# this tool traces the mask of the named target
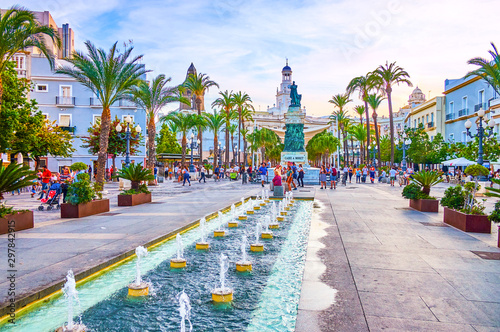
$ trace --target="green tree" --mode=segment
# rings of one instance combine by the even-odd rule
[[[412,85],[409,79],[409,74],[402,68],[396,65],[396,62],[390,63],[389,65],[386,61],[386,64],[378,67],[374,72],[374,74],[377,80],[379,85],[383,90],[387,96],[389,112],[390,124],[391,152],[391,165],[395,164],[394,163],[394,124],[392,102],[392,87],[401,83],[404,83],[411,87]]]
[[[233,158],[232,162],[234,163],[237,162],[236,157],[234,140],[234,136],[238,128],[237,124],[231,123],[228,128],[224,127],[224,130],[228,129],[227,130],[229,133],[230,134],[231,146]],[[237,117],[237,113],[235,113],[235,117]]]
[[[238,113],[238,151],[240,152],[241,150],[240,141],[241,143],[241,130],[243,122],[242,115],[244,109],[251,110],[249,109],[253,110],[255,108],[251,105],[252,101],[249,95],[240,91],[237,91],[239,92],[233,94],[233,102],[235,106]],[[239,152],[238,155],[237,162],[240,163]]]
[[[266,128],[261,128],[254,131],[248,135],[248,139],[250,143],[250,149],[254,152],[261,148],[261,153],[262,161],[266,160],[266,151],[272,149],[276,145],[281,143],[281,140],[277,134],[271,130]]]
[[[339,142],[343,142],[344,156],[344,162],[345,160],[348,164],[349,162],[349,157],[347,153],[347,132],[346,130],[348,126],[350,121],[345,110],[339,108],[339,110],[334,111],[334,113],[329,117],[330,119],[329,124],[333,123],[338,124],[338,140]],[[341,140],[340,136],[341,132],[342,134],[343,139]]]
[[[250,108],[243,108],[243,109],[241,113],[241,131],[240,131],[243,138],[243,153],[245,166],[247,163],[247,141],[246,139],[249,132],[248,128],[245,127],[245,123],[248,122],[252,122],[253,120],[253,115],[254,111],[253,106],[250,110]]]
[[[465,78],[472,76],[480,76],[495,90],[497,94],[500,94],[500,56],[494,43],[490,43],[493,49],[488,51],[492,59],[491,60],[479,57],[476,57],[468,60],[467,63],[478,66],[476,70],[471,71],[465,75]]]
[[[365,152],[365,148],[367,148],[366,144],[368,140],[367,135],[367,134],[363,125],[361,124],[357,124],[359,125],[354,125],[350,126],[348,131],[352,138],[356,139],[360,144],[360,155],[363,156]],[[369,160],[371,159],[367,159],[367,163]],[[363,159],[362,162],[360,163],[363,163]]]
[[[36,132],[36,140],[33,141],[30,150],[31,157],[35,160],[35,169],[38,169],[41,157],[49,155],[63,157],[65,158],[70,157],[75,150],[73,147],[72,135],[68,132],[57,126],[53,120],[53,122],[45,120],[41,129]]]
[[[438,132],[434,137],[434,139],[430,143],[430,147],[426,157],[426,163],[433,164],[438,164],[446,160],[448,156],[448,144],[444,140],[443,136]]]
[[[107,154],[112,154],[112,161],[113,169],[116,170],[116,165],[115,161],[117,156],[124,156],[126,153],[126,140],[119,137],[118,132],[116,128],[119,123],[124,131],[128,124],[124,121],[120,121],[116,115],[115,119],[111,122],[110,127],[107,144]],[[80,146],[88,149],[89,153],[93,154],[97,154],[100,150],[101,133],[102,127],[99,121],[91,125],[87,130],[88,135],[81,138],[83,144]],[[135,125],[131,122],[130,127],[131,132],[130,149],[130,154],[133,155],[137,153],[143,137],[137,133]]]
[[[138,105],[146,111],[147,118],[148,140],[147,146],[148,152],[147,168],[152,172],[153,172],[156,159],[156,149],[155,145],[156,129],[156,118],[161,109],[170,103],[175,102],[180,102],[189,105],[189,100],[186,98],[180,95],[178,86],[172,87],[166,85],[172,80],[161,73],[149,83],[142,81],[136,86],[131,89],[131,99]]]
[[[375,135],[376,140],[378,161],[378,165],[381,166],[381,159],[379,130],[377,121],[378,115],[376,111],[377,109],[380,105],[384,98],[383,97],[376,94],[369,94],[366,99],[368,104],[372,108],[373,112],[372,113],[372,117],[374,121]]]
[[[219,143],[218,138],[219,133],[222,129],[225,123],[224,115],[220,112],[213,111],[215,113],[204,113],[205,120],[207,129],[214,133],[214,142],[213,140],[214,147],[214,151],[213,168],[215,169],[217,162],[219,154],[218,145]]]
[[[56,71],[56,73],[70,76],[94,93],[102,104],[101,125],[99,144],[97,174],[97,182],[101,184],[104,182],[105,169],[108,150],[108,140],[111,129],[111,119],[110,106],[117,101],[128,97],[132,89],[140,84],[142,76],[147,72],[139,62],[143,55],[131,58],[133,47],[126,46],[124,52],[121,54],[117,48],[117,41],[113,44],[108,53],[103,49],[97,49],[89,40],[85,44],[87,48],[88,56],[80,52],[75,52],[72,58],[66,60],[73,66],[64,66]]]
[[[182,135],[181,145],[182,149],[181,166],[183,167],[185,163],[186,152],[187,148],[187,132],[196,126],[198,122],[198,114],[186,114],[179,111],[175,111],[177,112],[172,112],[161,118],[160,121],[173,122],[177,129]]]
[[[209,76],[205,74],[201,73],[197,75],[191,73],[183,84],[183,86],[191,92],[195,98],[196,109],[199,117],[201,116],[201,112],[205,110],[204,101],[204,95],[211,87],[215,87],[219,88],[219,85],[215,81],[211,80]],[[203,150],[202,143],[203,143],[202,134],[203,130],[200,128],[198,128],[198,138],[200,142],[199,147],[199,167],[202,163],[202,154]]]
[[[340,146],[338,138],[334,137],[332,133],[325,130],[313,136],[309,141],[306,146],[306,151],[308,152],[308,156],[310,160],[314,160],[316,163],[320,163],[323,158],[323,163],[327,163],[329,156]]]
[[[7,10],[0,18],[0,74],[3,73],[7,65],[15,54],[30,47],[35,47],[41,51],[43,55],[47,58],[52,68],[54,63],[54,55],[46,45],[45,38],[49,38],[55,43],[56,47],[61,47],[61,42],[58,32],[53,28],[49,26],[44,26],[38,23],[33,13],[19,6],[14,6]],[[0,112],[2,111],[3,89],[2,75],[0,75]]]
[[[163,153],[182,154],[182,148],[178,141],[175,133],[171,131],[169,127],[169,123],[163,123],[157,138],[157,153]]]
[[[237,117],[237,113],[234,112],[234,107],[233,92],[227,90],[223,92],[219,92],[220,97],[215,100],[212,104],[212,108],[218,106],[224,111],[225,121],[225,142],[226,148],[225,159],[225,163],[226,169],[229,165],[229,132],[230,122]]]

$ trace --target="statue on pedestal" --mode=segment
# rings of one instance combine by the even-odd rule
[[[299,107],[300,109],[301,103],[301,98],[302,96],[297,93],[297,87],[298,87],[295,83],[295,81],[293,81],[292,85],[289,86],[291,91],[290,93],[291,103],[290,107]]]

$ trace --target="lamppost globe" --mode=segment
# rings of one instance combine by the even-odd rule
[[[142,129],[140,126],[141,125],[137,125],[135,129],[137,133],[140,133]]]
[[[126,116],[124,120],[125,120],[126,123],[131,123],[132,121],[131,117],[130,116]]]
[[[489,123],[488,121],[488,125],[491,129],[492,128],[494,127],[496,123],[494,119],[490,119]]]
[[[116,127],[116,131],[119,132],[121,132],[123,128],[122,127],[119,123]]]
[[[469,118],[465,123],[464,125],[466,129],[470,129],[472,127],[472,123]]]
[[[411,142],[411,138],[410,140],[409,138],[405,140],[405,143],[406,145],[410,145],[412,141]]]
[[[480,108],[477,113],[477,114],[480,118],[484,117],[485,113],[485,110],[482,108]]]

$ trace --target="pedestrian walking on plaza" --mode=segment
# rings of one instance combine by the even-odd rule
[[[392,167],[389,173],[390,173],[390,182],[391,186],[394,186],[394,184],[396,177],[396,171],[393,166],[393,169]]]
[[[259,167],[259,175],[260,173],[262,187],[264,187],[264,186],[268,172],[268,170],[265,163],[264,162],[261,165],[260,169]]]
[[[371,183],[374,183],[375,175],[375,169],[372,165],[370,168],[369,174],[370,172],[370,179]]]
[[[352,179],[353,173],[353,168],[351,165],[349,168],[349,182],[350,184]]]
[[[219,179],[219,174],[220,170],[218,165],[216,165],[216,167],[214,169],[214,180],[216,183]]]
[[[199,182],[200,184],[203,179],[204,183],[206,183],[206,175],[205,177],[206,170],[204,166],[202,166],[201,169],[201,176],[199,180]]]
[[[366,180],[368,173],[368,169],[365,165],[362,170],[362,182],[365,183],[366,181]]]
[[[242,184],[246,184],[247,182],[247,173],[245,168],[243,164],[240,168],[240,175],[242,180]]]
[[[298,182],[298,186],[304,187],[304,180],[303,182],[304,176],[304,170],[301,163],[300,165],[299,163],[298,172],[298,176],[297,178]]]
[[[326,182],[327,174],[326,169],[324,165],[322,165],[320,170],[319,179],[321,186],[320,190],[321,189],[326,189]]]
[[[330,174],[331,188],[329,189],[336,189],[337,174],[337,170],[336,170],[335,166],[332,165],[331,169],[330,170]]]
[[[43,168],[42,177],[42,187],[40,195],[38,199],[39,200],[41,200],[46,190],[48,191],[49,185],[52,175],[52,173],[46,168],[48,167],[44,165],[42,168]],[[48,197],[48,193],[47,191],[47,195]]]
[[[183,186],[185,185],[186,181],[190,184],[188,185],[191,186],[190,180],[190,176],[187,166],[184,166],[184,170],[182,171],[183,173],[183,177],[184,181],[183,182]]]
[[[250,165],[247,169],[248,178],[251,183],[252,180],[252,166]]]

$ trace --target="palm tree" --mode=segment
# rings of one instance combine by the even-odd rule
[[[215,87],[219,88],[219,85],[214,81],[210,80],[210,77],[205,74],[201,73],[197,75],[193,74],[188,75],[185,82],[184,81],[183,87],[191,91],[191,92],[195,98],[196,109],[200,117],[201,113],[204,109],[203,100],[204,94],[208,91],[210,87]],[[200,142],[199,147],[199,166],[201,166],[202,161],[203,143],[202,136],[202,132],[201,128],[198,128],[198,138]]]
[[[189,105],[189,100],[179,94],[178,87],[170,87],[166,85],[172,80],[161,73],[148,84],[144,80],[137,86],[132,89],[131,94],[131,100],[145,110],[147,117],[148,139],[147,147],[148,153],[147,168],[153,172],[156,156],[155,140],[156,134],[156,118],[161,109],[170,103],[175,102],[180,102]]]
[[[348,92],[343,94],[337,94],[331,97],[333,98],[329,102],[335,105],[339,109],[335,113],[334,111],[333,116],[329,117],[333,120],[335,118],[338,122],[339,128],[343,132],[344,142],[343,146],[344,148],[344,160],[348,161],[348,156],[346,156],[347,150],[345,139],[344,125],[346,124],[348,120],[346,111],[344,111],[344,107],[350,102],[353,101],[349,97]],[[338,132],[338,138],[340,142],[340,132]]]
[[[30,47],[35,47],[40,50],[49,62],[51,68],[54,68],[54,61],[55,57],[51,50],[47,47],[45,40],[46,37],[50,38],[55,45],[59,48],[61,47],[61,42],[58,31],[49,26],[40,25],[36,20],[33,12],[29,11],[22,7],[14,6],[7,10],[0,18],[0,112],[1,110],[3,91],[2,74],[6,65],[12,58],[15,54]]]
[[[230,121],[235,118],[235,114],[233,110],[234,104],[233,97],[233,92],[227,90],[223,92],[219,92],[220,96],[212,103],[212,107],[219,106],[225,112],[224,117],[225,115],[225,144],[226,148],[225,159],[225,165],[227,169],[229,162],[229,132],[228,130],[230,125]]]
[[[354,107],[354,111],[359,115],[360,119],[360,124],[363,125],[363,114],[365,113],[365,109],[364,106],[358,105]]]
[[[218,114],[215,110],[214,113],[204,113],[205,120],[206,124],[206,128],[214,133],[214,142],[213,140],[214,147],[214,151],[213,170],[216,167],[219,154],[218,149],[218,135],[225,123],[224,115],[220,111]]]
[[[364,103],[365,112],[366,120],[366,128],[368,140],[367,141],[367,147],[370,142],[370,129],[369,112],[366,97],[369,93],[374,87],[376,83],[376,80],[372,73],[369,73],[364,76],[360,76],[353,78],[350,82],[347,87],[347,91],[350,96],[356,89],[359,93],[359,97]],[[366,158],[369,159],[369,153]]]
[[[177,130],[182,134],[182,138],[181,143],[182,148],[181,167],[183,167],[185,163],[186,152],[187,148],[187,132],[198,124],[199,118],[197,114],[187,114],[177,111],[176,112],[172,112],[161,118],[160,117],[160,121],[164,121],[173,122]]]
[[[243,138],[243,153],[244,165],[248,164],[247,163],[247,158],[246,154],[247,148],[247,143],[246,138],[249,131],[245,126],[245,122],[252,122],[253,120],[253,115],[254,111],[252,106],[252,109],[244,108],[242,109],[241,116],[241,134]]]
[[[250,129],[243,127],[242,126],[241,133],[243,140],[243,165],[246,166],[247,164],[247,137]]]
[[[357,124],[359,125],[353,125],[349,127],[348,131],[350,135],[351,141],[351,148],[352,146],[352,140],[355,139],[360,143],[360,149],[361,163],[364,163],[364,155],[365,147],[368,148],[365,144],[367,140],[367,134],[363,125],[361,124]],[[369,157],[368,159],[365,160],[369,160]]]
[[[479,68],[468,73],[465,78],[472,76],[480,76],[494,89],[497,94],[500,94],[500,56],[494,43],[491,43],[493,50],[489,50],[488,53],[492,56],[492,60],[484,59],[486,58],[476,57],[468,60],[467,63],[474,65],[479,66]]]
[[[374,74],[379,82],[380,86],[384,90],[387,97],[388,103],[390,123],[391,154],[391,166],[394,162],[394,124],[393,120],[392,99],[391,97],[392,93],[392,87],[394,84],[399,85],[400,83],[404,83],[411,87],[413,85],[409,79],[409,74],[402,68],[396,65],[396,62],[390,63],[389,65],[386,61],[386,64],[378,67],[374,72]]]
[[[344,161],[348,163],[347,147],[346,138],[346,128],[348,125],[350,120],[349,119],[345,110],[341,109],[340,109],[336,111],[330,116],[330,120],[328,123],[330,124],[335,123],[334,122],[338,124],[338,138],[339,142],[343,142],[344,157]],[[343,140],[341,140],[340,135],[342,132]]]
[[[378,130],[377,118],[378,116],[376,110],[380,105],[381,103],[385,98],[379,95],[375,94],[371,94],[367,96],[367,102],[373,110],[372,117],[374,121],[375,133],[377,149],[378,162],[378,166],[382,166],[381,161],[380,142],[379,129]]]
[[[113,44],[108,53],[103,49],[97,49],[89,40],[85,44],[87,48],[88,56],[80,52],[75,52],[72,58],[68,59],[72,66],[65,66],[57,70],[56,73],[63,74],[72,77],[94,93],[102,104],[101,125],[100,129],[97,177],[97,182],[103,184],[107,157],[108,141],[111,121],[110,106],[117,101],[128,97],[132,89],[140,84],[142,76],[149,72],[138,62],[142,59],[142,55],[133,58],[129,58],[134,47],[126,47],[123,53],[119,53],[117,49],[117,41]]]
[[[238,151],[241,151],[240,140],[241,142],[241,130],[243,121],[242,119],[242,115],[243,109],[254,109],[251,98],[245,93],[243,93],[240,91],[234,94],[233,95],[233,102],[236,108],[237,108],[238,116]],[[238,155],[237,162],[240,163],[239,152]]]

